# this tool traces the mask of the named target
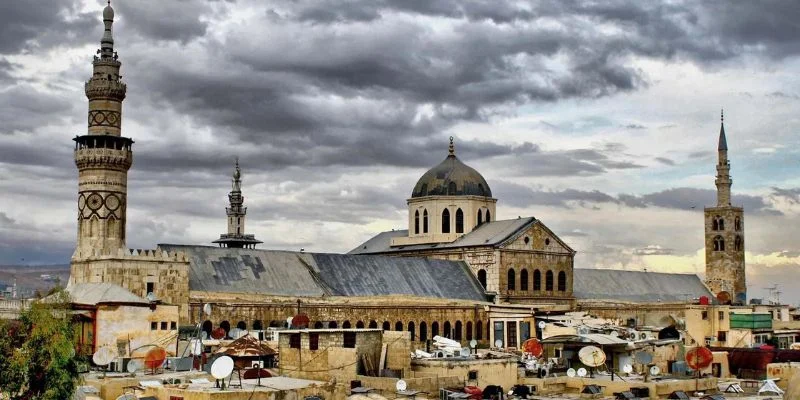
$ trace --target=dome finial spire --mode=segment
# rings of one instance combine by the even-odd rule
[[[721,122],[724,123],[724,109],[721,109]]]
[[[454,137],[452,136],[450,136],[449,141],[450,139],[449,146],[449,155],[453,156],[455,155],[454,144]]]

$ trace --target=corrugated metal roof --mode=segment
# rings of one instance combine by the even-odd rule
[[[163,244],[158,246],[163,250],[185,252],[190,259],[189,276],[190,290],[244,293],[254,293],[283,296],[369,296],[398,294],[425,297],[485,301],[484,291],[465,263],[460,261],[450,261],[411,257],[362,256],[265,250],[176,245]]]
[[[411,245],[391,247],[391,238],[408,236],[408,230],[401,230],[382,232],[352,250],[347,254],[367,254],[399,252],[417,250],[425,250],[433,248],[452,248],[482,246],[495,246],[500,244],[520,233],[536,221],[534,217],[528,217],[516,219],[502,220],[485,223],[451,243]]]
[[[574,269],[573,294],[578,300],[606,300],[640,302],[684,302],[704,296],[714,297],[697,275],[691,274],[664,273],[603,269]]]
[[[109,283],[78,283],[67,286],[65,289],[70,296],[73,303],[85,305],[95,305],[103,303],[121,303],[149,305],[149,301],[132,293],[129,291],[117,285]]]

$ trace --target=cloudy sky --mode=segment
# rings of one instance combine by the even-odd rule
[[[136,140],[134,166],[129,175],[128,247],[151,248],[162,242],[207,244],[225,230],[224,211],[234,157],[241,157],[249,231],[265,242],[264,248],[346,252],[380,231],[405,228],[405,202],[417,178],[447,155],[447,137],[455,136],[458,157],[484,174],[498,200],[498,218],[538,217],[578,251],[576,267],[704,273],[702,207],[715,204],[714,167],[720,108],[724,108],[734,183],[734,203],[745,207],[747,263],[751,297],[765,296],[767,285],[782,284],[784,301],[800,302],[796,281],[800,260],[800,179],[798,161],[800,117],[800,3],[788,1],[578,1],[334,0],[170,0],[115,0],[114,35],[129,93],[124,105],[123,134]],[[67,263],[75,244],[77,172],[72,159],[72,137],[86,132],[87,101],[82,90],[102,33],[101,2],[93,0],[9,0],[0,6],[0,263]]]

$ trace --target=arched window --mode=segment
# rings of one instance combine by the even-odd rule
[[[453,334],[453,339],[458,341],[462,340],[462,322],[460,321],[456,321],[455,324],[455,328]]]
[[[255,330],[263,330],[263,322],[260,320],[256,320],[253,322],[252,329]]]
[[[480,269],[477,274],[479,282],[484,289],[486,289],[487,281],[486,283],[487,276],[486,272],[484,269]]]
[[[482,340],[483,336],[482,327],[482,323],[481,321],[477,321],[476,324],[476,339],[478,340]]]
[[[724,219],[720,217],[718,224],[719,230],[725,230],[724,223]]]
[[[382,330],[387,331],[391,330],[391,325],[389,321],[384,321],[382,325]]]
[[[408,330],[410,333],[410,339],[411,341],[415,341],[415,325],[413,321],[410,321],[408,325]]]
[[[345,329],[351,329],[351,324],[349,320],[347,320],[343,322],[342,328]]]
[[[403,323],[401,321],[397,321],[395,325],[395,331],[403,331]]]
[[[227,321],[222,321],[220,324],[220,328],[222,328],[225,332],[227,337],[227,333],[230,331],[230,323],[226,320]]]
[[[209,337],[213,329],[213,324],[211,321],[207,320],[203,322],[202,327],[202,331],[206,332]]]
[[[717,215],[713,217],[712,226],[712,230],[718,231],[719,230],[724,230],[724,220],[721,216]]]
[[[541,291],[541,272],[537,269],[535,269],[533,273],[533,291]]]
[[[558,291],[565,292],[566,292],[566,285],[567,287],[566,280],[567,282],[566,274],[563,270],[558,273],[558,281],[557,283],[558,287]]]
[[[738,217],[735,218],[734,226],[736,231],[741,231],[741,219]]]
[[[514,269],[513,268],[508,270],[507,277],[507,290],[511,291],[512,290],[516,290],[516,277]]]
[[[356,326],[357,329],[363,329],[364,327],[365,326],[363,321],[357,321]]]
[[[463,233],[464,231],[464,218],[463,211],[459,208],[458,208],[455,215],[455,223],[456,233]]]
[[[448,195],[455,195],[457,194],[457,190],[456,183],[451,181],[448,185]]]
[[[438,322],[433,322],[431,326],[431,331],[432,337],[434,336],[438,336],[439,334],[439,326]]]
[[[427,326],[425,322],[421,320],[420,325],[420,330],[419,335],[420,341],[424,341],[423,342],[427,340]]]
[[[478,210],[477,215],[477,221],[476,226],[480,226],[483,223],[482,212],[481,210]]]
[[[324,328],[324,325],[322,321],[316,321],[314,325],[314,329],[320,329]]]
[[[452,338],[452,332],[451,325],[449,321],[445,321],[444,324],[443,336],[447,338]]]
[[[450,214],[448,209],[444,209],[442,213],[442,222],[441,220],[442,225],[441,229],[442,233],[450,233]]]
[[[489,210],[487,208],[485,215],[485,221],[486,223],[491,222],[491,214]]]
[[[420,218],[419,211],[417,210],[415,211],[414,222],[414,232],[415,234],[419,234],[420,222]]]
[[[714,251],[724,251],[725,249],[725,244],[724,239],[720,236],[716,236],[713,241]]]
[[[529,280],[528,273],[527,269],[522,269],[520,273],[520,290],[525,291],[529,290]]]
[[[545,288],[546,291],[551,291],[553,290],[554,278],[553,272],[549,269],[546,273],[546,277]]]
[[[247,325],[245,321],[239,321],[237,324],[237,328],[242,330],[246,330],[247,329]]]
[[[371,320],[368,325],[370,329],[376,329],[377,327],[377,322],[375,320]]]
[[[423,212],[423,233],[428,233],[428,213],[426,209],[424,209]]]
[[[734,245],[735,251],[741,251],[743,246],[743,242],[741,236],[736,235]]]
[[[471,321],[468,321],[466,324],[466,340],[468,340],[468,341],[473,339],[473,325]]]
[[[335,321],[331,321],[328,323],[328,327],[331,329],[336,329],[338,327],[338,323]]]

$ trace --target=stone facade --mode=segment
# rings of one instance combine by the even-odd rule
[[[399,246],[416,244],[452,242],[464,234],[473,231],[478,225],[478,214],[480,214],[481,221],[485,223],[487,216],[492,219],[496,214],[496,199],[479,196],[427,196],[418,198],[411,198],[407,200],[409,212],[408,222],[409,230],[409,236],[395,238],[391,241],[393,246]],[[447,217],[448,233],[443,233],[443,225],[444,221],[443,214],[447,209]],[[461,218],[460,225],[457,219],[460,211]]]
[[[328,381],[335,378],[337,382],[346,382],[358,375],[376,374],[383,342],[381,331],[376,329],[372,330],[348,329],[311,329],[307,330],[283,331],[279,333],[280,375],[313,380]]]

